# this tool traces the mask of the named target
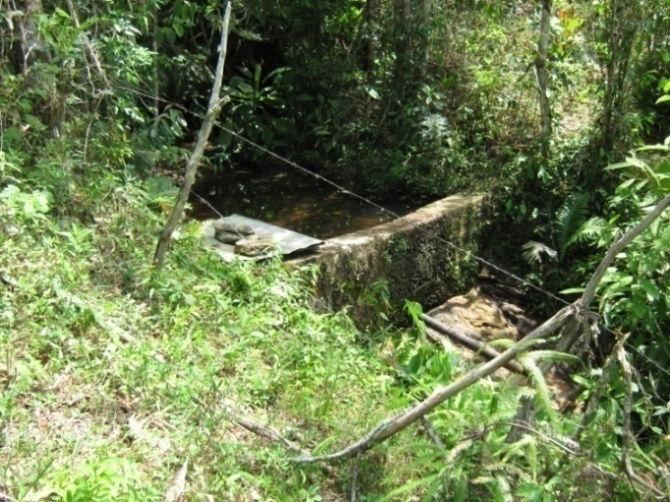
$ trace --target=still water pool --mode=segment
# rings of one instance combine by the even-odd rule
[[[200,180],[194,188],[195,192],[205,199],[223,215],[238,214],[270,223],[308,235],[323,239],[371,227],[392,219],[390,215],[362,201],[344,193],[315,178],[296,171],[271,166],[263,169],[238,169],[212,174]],[[400,214],[405,214],[421,204],[404,199],[400,196],[391,201],[375,201]],[[200,219],[217,218],[217,214],[197,197],[191,196],[192,216]]]

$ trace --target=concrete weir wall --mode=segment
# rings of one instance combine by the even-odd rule
[[[439,241],[440,237],[468,250],[476,251],[481,222],[484,197],[480,195],[455,195],[434,202],[405,216],[378,226],[327,240],[314,255],[291,261],[291,265],[316,264],[320,269],[317,290],[317,296],[333,309],[351,306],[350,313],[357,322],[365,325],[378,322],[381,311],[396,322],[408,319],[403,309],[406,298],[421,303],[426,309],[441,302],[471,285],[476,267],[471,258]]]

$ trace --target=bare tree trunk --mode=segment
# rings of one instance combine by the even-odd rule
[[[552,0],[542,0],[542,7],[537,57],[535,62],[535,66],[538,86],[540,107],[542,124],[542,156],[545,163],[549,160],[549,156],[550,143],[552,135],[552,113],[548,93],[548,49],[550,34],[550,25],[552,4]]]
[[[430,45],[430,40],[432,32],[432,20],[431,18],[433,6],[433,0],[421,0],[418,23],[419,35],[418,52],[419,50],[418,59],[419,73],[421,81],[425,81],[428,74],[429,51]]]
[[[379,28],[378,27],[377,20],[379,12],[379,0],[367,0],[364,13],[365,19],[365,70],[369,73],[374,70],[377,55],[378,33]]]
[[[629,72],[632,56],[632,50],[637,36],[639,17],[639,0],[608,0],[605,24],[605,32],[608,55],[605,64],[605,89],[603,101],[603,110],[600,119],[601,134],[602,138],[601,145],[603,151],[608,158],[617,156],[617,152],[613,151],[622,133],[622,118],[629,92],[629,85],[630,77]]]
[[[411,59],[412,47],[411,27],[412,23],[411,14],[411,4],[410,0],[396,0],[396,58],[394,72],[395,85],[401,98],[405,96],[407,85],[411,77],[411,71],[410,67]]]
[[[206,144],[221,107],[222,103],[220,96],[227,47],[231,5],[228,0],[223,21],[218,60],[215,74],[215,78],[211,92],[207,112],[200,129],[194,149],[187,163],[185,177],[175,205],[159,237],[154,257],[154,264],[157,268],[163,265],[166,253],[173,233],[181,218],[192,187],[194,182],[199,164],[203,155]]]
[[[47,50],[42,40],[39,35],[36,20],[37,16],[43,12],[42,0],[24,0],[23,5],[23,15],[19,25],[19,30],[21,38],[22,70],[25,76],[29,73],[30,67],[34,61],[41,58],[48,59],[49,55]]]
[[[105,71],[102,66],[100,58],[97,51],[91,42],[87,34],[84,32],[83,37],[84,43],[88,54],[98,75],[101,79],[108,90],[111,87]],[[72,0],[67,0],[68,9],[75,25],[78,29],[80,26],[78,14]],[[86,64],[86,70],[94,90],[95,92],[95,87],[90,76],[91,74],[90,70]]]

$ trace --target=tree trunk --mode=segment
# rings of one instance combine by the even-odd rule
[[[420,6],[418,25],[418,59],[419,73],[422,82],[425,81],[428,74],[428,68],[430,41],[432,33],[432,18],[433,0],[422,0]]]
[[[40,59],[49,59],[48,51],[39,34],[36,21],[37,16],[43,12],[42,0],[24,0],[22,7],[23,15],[19,25],[19,30],[21,38],[22,70],[25,76],[27,75],[33,62]]]
[[[378,31],[379,30],[377,22],[379,7],[378,0],[367,0],[364,13],[365,23],[364,29],[365,31],[365,69],[369,74],[374,70],[376,57],[377,57]]]
[[[550,25],[552,4],[552,0],[542,0],[542,7],[537,57],[535,63],[539,95],[539,100],[542,124],[542,156],[545,163],[549,160],[549,152],[552,133],[552,116],[551,107],[548,94],[548,49],[550,34]]]
[[[399,95],[401,100],[405,97],[408,83],[411,77],[411,70],[410,66],[411,62],[412,45],[411,28],[412,21],[411,16],[411,5],[410,0],[396,0],[396,59],[394,71],[395,86]]]
[[[606,159],[616,157],[624,145],[620,149],[618,143],[624,130],[622,120],[629,93],[630,69],[633,46],[637,36],[639,17],[639,0],[608,0],[605,24],[605,34],[608,54],[605,63],[605,84],[602,115],[600,119],[601,137],[601,147]]]
[[[181,218],[192,187],[194,183],[198,167],[204,152],[205,147],[221,107],[220,93],[227,48],[231,4],[228,0],[223,21],[218,60],[215,74],[215,78],[211,92],[207,112],[198,135],[195,147],[187,163],[185,177],[175,205],[159,238],[154,257],[154,265],[158,268],[162,266],[173,234]]]

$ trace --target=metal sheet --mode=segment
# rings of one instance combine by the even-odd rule
[[[275,254],[288,255],[302,250],[306,250],[322,244],[322,240],[311,237],[264,222],[236,214],[215,220],[204,221],[202,230],[205,241],[226,261],[231,261],[235,259],[246,260],[259,260],[271,257]],[[226,222],[234,224],[245,224],[250,226],[258,236],[271,237],[277,248],[276,252],[254,257],[250,257],[239,255],[234,252],[234,245],[220,243],[214,236],[214,225],[218,222]]]

